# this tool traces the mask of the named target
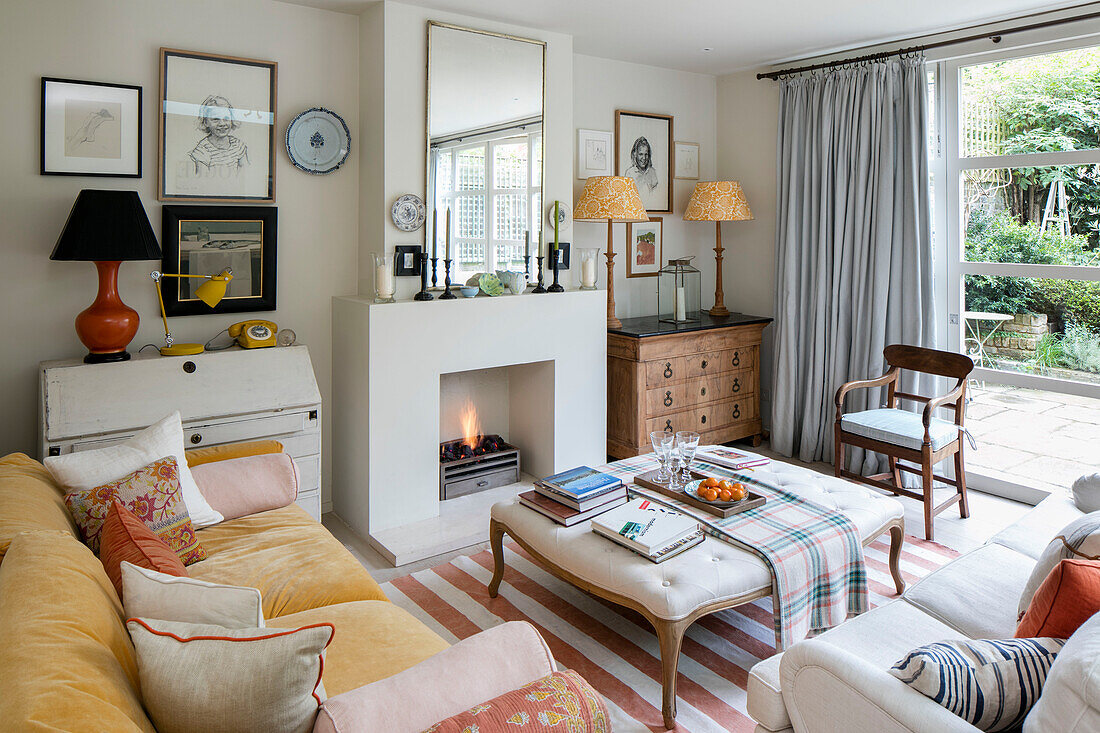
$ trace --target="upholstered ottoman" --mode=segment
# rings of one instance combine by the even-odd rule
[[[495,598],[504,572],[503,537],[507,534],[553,574],[584,590],[640,613],[656,628],[662,658],[663,716],[666,727],[674,728],[676,672],[681,644],[686,629],[701,616],[773,595],[772,575],[766,564],[754,554],[709,536],[699,545],[658,565],[592,532],[588,521],[566,528],[515,501],[498,503],[492,507],[490,536],[496,567],[488,593]],[[896,500],[856,484],[777,460],[755,470],[755,477],[820,504],[843,512],[858,528],[864,547],[888,529],[891,533],[890,567],[899,594],[905,587],[897,565],[903,537],[903,506]]]

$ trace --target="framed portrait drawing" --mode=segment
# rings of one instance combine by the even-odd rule
[[[40,173],[44,175],[63,175],[129,177],[142,177],[141,159],[142,128],[141,119],[142,87],[136,86],[43,77],[41,83]]]
[[[662,213],[671,213],[673,206],[673,174],[672,165],[673,143],[673,116],[616,110],[615,141],[616,175],[630,177],[635,181],[641,200],[647,211]]]
[[[675,153],[674,158],[675,178],[685,180],[698,180],[700,176],[699,165],[700,145],[696,143],[678,141],[674,143]]]
[[[423,250],[422,245],[395,245],[394,259],[395,265],[394,272],[395,276],[420,276],[420,270],[419,257]]]
[[[275,200],[275,148],[277,77],[277,62],[216,55],[162,48],[160,52],[160,98],[158,168],[158,199],[164,201],[271,202]]]
[[[626,269],[628,278],[645,277],[656,277],[661,269],[663,258],[663,217],[650,217],[648,222],[627,223],[627,252]]]
[[[578,129],[577,156],[577,178],[584,180],[593,176],[612,176],[612,137],[610,132],[584,129]]]
[[[164,205],[162,209],[162,271],[169,274],[215,275],[228,268],[233,274],[224,299],[212,309],[195,297],[194,292],[205,280],[182,278],[165,278],[160,282],[167,316],[177,316],[274,310],[276,306],[277,207],[269,207]]]

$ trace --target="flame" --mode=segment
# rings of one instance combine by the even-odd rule
[[[478,437],[482,431],[478,414],[471,400],[467,399],[463,407],[459,418],[463,433],[462,442],[473,450],[477,447]]]

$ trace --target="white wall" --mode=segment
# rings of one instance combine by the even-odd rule
[[[573,129],[569,149],[574,203],[579,197],[585,181],[576,178],[576,128],[613,131],[617,109],[673,115],[674,140],[700,143],[700,180],[714,180],[716,173],[716,78],[710,75],[682,72],[576,54],[573,65]],[[702,271],[702,306],[707,309],[713,305],[715,267],[713,250],[715,237],[714,224],[707,222],[683,222],[682,216],[694,186],[695,181],[677,180],[674,184],[673,213],[653,215],[663,219],[663,260],[694,254],[693,264]],[[626,224],[614,224],[615,294],[618,317],[624,318],[656,314],[656,277],[626,278]],[[575,222],[569,236],[573,247],[599,247],[598,288],[606,288],[606,268],[607,224],[598,222]],[[727,253],[724,277],[729,278],[735,267]],[[724,224],[724,245],[732,235],[733,224]],[[727,284],[727,307],[731,308]]]
[[[311,106],[325,106],[342,114],[353,131],[359,128],[359,17],[263,0],[4,0],[0,8],[0,91],[7,111],[2,147],[5,164],[0,181],[0,309],[7,329],[0,355],[0,391],[4,396],[4,419],[0,425],[0,455],[16,450],[36,454],[37,365],[40,360],[79,357],[86,352],[75,335],[72,319],[96,297],[96,274],[91,263],[52,262],[48,258],[78,192],[85,187],[138,190],[159,240],[161,205],[155,200],[158,82],[158,49],[162,46],[279,61],[277,143],[294,115]],[[308,344],[325,405],[331,404],[331,295],[356,292],[359,160],[352,156],[344,168],[328,176],[310,176],[292,167],[281,144],[276,152],[277,171],[279,310],[261,315],[296,331],[301,342]],[[143,177],[139,179],[39,176],[39,108],[41,75],[143,86]],[[119,287],[124,301],[139,312],[143,322],[130,350],[163,340],[154,290],[148,276],[156,262],[131,262],[122,265]],[[251,316],[238,314],[174,318],[171,327],[178,340],[205,342],[228,324]],[[329,497],[330,453],[325,452],[323,500]],[[329,414],[326,410],[324,442],[330,446]]]

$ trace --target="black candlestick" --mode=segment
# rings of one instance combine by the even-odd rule
[[[439,297],[440,300],[451,299],[457,299],[456,295],[450,291],[451,282],[450,275],[451,264],[453,260],[451,259],[444,259],[445,267],[445,290]]]
[[[528,254],[524,256],[525,266],[525,273],[527,277],[527,281],[530,282],[530,264],[531,256]]]
[[[434,299],[432,294],[428,292],[427,269],[427,264],[428,256],[426,252],[420,252],[418,255],[421,279],[421,290],[414,297],[414,301],[430,301]]]
[[[553,248],[551,257],[553,277],[553,283],[547,288],[547,292],[554,293],[559,293],[564,292],[564,287],[559,284],[559,268],[560,250],[557,248]]]
[[[532,293],[537,294],[546,293],[547,291],[543,284],[543,264],[544,256],[539,255],[536,257],[537,263],[537,286],[532,291]]]
[[[431,258],[432,264],[432,269],[431,286],[434,290],[437,286],[437,273],[438,257],[434,256]]]

